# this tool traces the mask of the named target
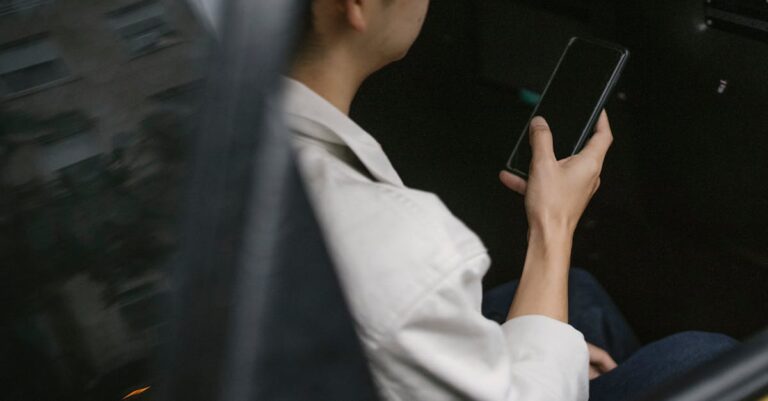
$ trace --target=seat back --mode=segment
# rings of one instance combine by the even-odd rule
[[[281,70],[285,68],[293,46],[298,17],[306,9],[307,1],[279,0],[236,0],[221,4],[223,8],[211,18],[218,34],[205,95],[206,106],[197,123],[184,231],[173,280],[179,288],[173,315],[177,318],[172,343],[166,355],[163,400],[239,401],[252,400],[368,400],[376,398],[369,372],[349,312],[295,164],[277,100]]]

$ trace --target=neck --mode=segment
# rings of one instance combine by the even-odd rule
[[[351,104],[359,88],[369,74],[365,72],[355,64],[353,60],[341,54],[331,55],[326,54],[316,60],[308,61],[297,61],[288,76],[304,84],[333,105],[343,113],[349,115]]]

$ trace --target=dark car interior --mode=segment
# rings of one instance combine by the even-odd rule
[[[291,58],[300,14],[307,2],[238,0],[229,2],[157,0],[86,2],[71,0],[0,0],[0,382],[3,400],[233,400],[376,399],[345,302],[295,165],[274,102],[278,79]],[[598,37],[630,48],[631,60],[607,105],[615,140],[604,167],[601,186],[576,231],[572,263],[594,274],[614,299],[644,344],[689,329],[723,333],[744,342],[736,351],[649,395],[648,400],[761,400],[768,392],[768,337],[759,334],[768,324],[768,3],[762,0],[683,0],[672,2],[557,0],[433,0],[422,34],[406,58],[369,78],[356,98],[350,115],[382,144],[406,185],[436,193],[484,242],[494,262],[483,283],[487,289],[519,277],[525,257],[527,228],[523,198],[503,187],[497,178],[570,37]]]

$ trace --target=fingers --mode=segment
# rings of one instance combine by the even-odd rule
[[[589,380],[593,380],[597,378],[601,375],[601,372],[597,370],[594,366],[590,365],[589,368],[589,376],[588,374]]]
[[[527,187],[527,182],[522,178],[507,171],[501,171],[499,175],[500,181],[508,188],[522,195],[525,195]]]
[[[602,110],[599,118],[597,123],[595,127],[595,131],[603,131],[607,130],[610,131],[610,125],[606,110]]]
[[[617,363],[613,359],[606,351],[598,347],[588,343],[589,354],[590,358],[590,365],[597,369],[600,373],[604,373],[608,372],[617,367]]]
[[[544,118],[540,116],[536,116],[530,121],[529,131],[530,143],[532,148],[533,160],[556,160],[554,152],[552,134],[548,125]]]
[[[581,152],[583,156],[591,158],[598,162],[602,165],[606,154],[613,141],[613,137],[608,118],[607,113],[603,110],[595,128],[595,132]]]
[[[605,354],[605,355],[598,365],[600,369],[601,369],[603,373],[606,373],[612,370],[618,366],[611,356],[606,353]]]

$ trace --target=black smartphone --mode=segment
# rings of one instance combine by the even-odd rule
[[[546,119],[553,134],[553,142],[555,154],[558,160],[566,158],[579,152],[593,133],[594,127],[629,57],[629,51],[621,46],[596,40],[574,37],[569,42],[559,61],[528,123],[519,138],[506,166],[508,170],[527,179],[532,156],[529,139],[529,125],[532,118],[538,115]]]

